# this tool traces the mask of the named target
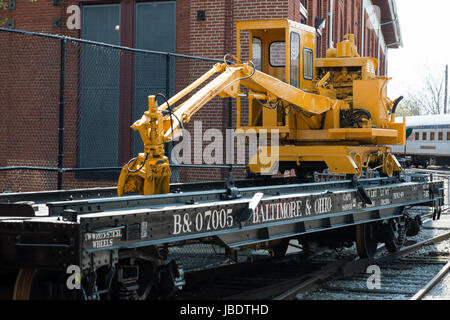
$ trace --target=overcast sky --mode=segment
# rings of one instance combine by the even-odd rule
[[[420,88],[423,83],[423,79],[429,70],[440,76],[443,76],[446,64],[450,64],[450,0],[397,0],[397,6],[403,42],[403,47],[399,49],[388,49],[388,76],[393,78],[389,85],[389,96],[392,99],[405,94],[409,91],[413,91]]]

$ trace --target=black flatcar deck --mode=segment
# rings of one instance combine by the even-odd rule
[[[179,243],[192,239],[212,238],[230,248],[377,221],[395,218],[402,215],[400,208],[411,206],[439,206],[443,199],[443,183],[426,181],[404,182],[397,178],[376,178],[359,181],[359,186],[350,181],[244,187],[212,190],[177,192],[161,195],[143,196],[84,198],[75,200],[57,201],[54,193],[47,203],[43,197],[39,197],[39,203],[14,203],[14,195],[0,196],[0,225],[0,265],[5,268],[23,268],[27,267],[64,270],[70,265],[77,265],[86,270],[117,262],[119,250]],[[253,211],[248,207],[253,198],[257,205]],[[19,201],[24,201],[23,194]],[[30,193],[28,201],[33,198]]]

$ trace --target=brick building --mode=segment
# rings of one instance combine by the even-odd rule
[[[279,18],[286,18],[318,28],[316,55],[324,58],[327,49],[343,39],[345,33],[353,33],[361,55],[379,58],[379,75],[387,74],[387,49],[400,47],[402,42],[395,0],[180,0],[174,1],[100,0],[39,0],[33,3],[23,0],[12,0],[0,20],[5,16],[10,28],[70,36],[129,47],[222,59],[224,55],[235,51],[235,22],[241,20]],[[163,76],[164,71],[158,69],[166,60],[143,58],[115,52],[99,53],[94,49],[68,42],[66,49],[64,137],[64,168],[108,167],[121,166],[139,151],[139,145],[128,126],[145,111],[145,96],[163,91],[172,94],[184,87],[210,68],[213,62],[177,59],[170,62],[171,80],[169,84]],[[0,106],[2,114],[1,133],[0,167],[16,166],[57,167],[57,149],[61,43],[51,39],[13,35],[0,32]],[[56,188],[56,173],[49,171],[8,170],[0,173],[0,189],[25,191]],[[217,98],[196,114],[187,128],[192,130],[195,120],[202,120],[203,129],[217,128],[223,131],[228,125],[228,102]],[[63,188],[115,185],[115,175],[64,173]],[[226,169],[181,169],[180,173],[181,181],[225,179],[228,174]],[[81,9],[81,29],[68,30],[66,23],[74,12],[66,10],[72,5],[79,5]],[[88,119],[102,119],[94,123]],[[144,71],[148,66],[152,66],[149,72]],[[95,89],[96,97],[90,96]]]

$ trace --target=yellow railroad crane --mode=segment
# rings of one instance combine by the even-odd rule
[[[363,172],[377,170],[387,177],[403,170],[387,145],[405,144],[406,129],[404,124],[395,124],[395,110],[400,98],[393,102],[387,96],[388,77],[376,76],[377,59],[359,56],[351,34],[346,35],[344,41],[337,44],[337,48],[328,49],[326,59],[315,58],[316,32],[314,28],[284,19],[242,21],[236,22],[237,38],[237,51],[236,64],[219,63],[187,87],[158,107],[155,96],[148,96],[149,110],[131,127],[139,132],[144,143],[145,150],[123,167],[118,183],[118,196],[131,191],[143,194],[157,194],[168,193],[171,173],[168,159],[164,155],[163,145],[179,135],[180,125],[188,122],[195,113],[216,96],[236,98],[237,118],[236,127],[244,132],[251,128],[255,133],[277,130],[280,136],[278,149],[280,169],[296,169],[299,175],[318,168],[328,168],[334,174],[349,174],[360,177]],[[271,146],[259,148],[257,154],[253,154],[248,168],[254,173],[264,173],[270,171],[259,159],[259,153],[271,154]],[[247,98],[248,126],[241,126],[241,112],[243,100]],[[250,62],[241,63],[241,54],[244,50],[248,52]],[[177,103],[189,94],[193,94],[181,103]]]

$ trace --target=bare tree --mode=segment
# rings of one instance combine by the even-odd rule
[[[396,112],[396,116],[401,117],[413,116],[417,116],[422,114],[421,109],[419,105],[416,101],[411,99],[410,95],[408,95],[399,105],[397,108]]]
[[[444,75],[438,75],[434,74],[429,71],[425,77],[423,87],[420,87],[406,95],[406,102],[415,109],[415,108],[419,108],[421,114],[440,114],[444,111],[445,95],[445,82]]]

